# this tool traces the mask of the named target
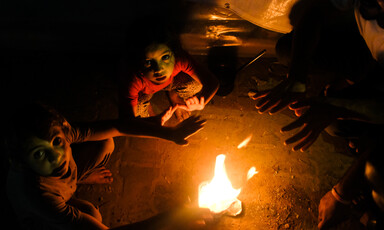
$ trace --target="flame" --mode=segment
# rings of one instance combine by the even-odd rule
[[[237,147],[239,149],[243,147],[247,146],[248,142],[249,143],[252,138],[252,134],[248,136],[245,140],[240,143]]]
[[[211,211],[215,213],[219,213],[227,209],[236,201],[240,202],[237,198],[241,191],[241,189],[234,189],[227,175],[224,164],[225,156],[224,154],[221,154],[216,157],[215,171],[213,179],[210,182],[206,181],[201,183],[199,187],[199,207],[203,208],[207,208]]]
[[[256,167],[251,167],[248,172],[247,175],[247,180],[251,179],[254,175],[258,173],[258,171],[256,171]]]

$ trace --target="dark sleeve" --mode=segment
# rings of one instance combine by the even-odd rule
[[[70,144],[71,143],[80,143],[85,141],[93,132],[91,128],[86,125],[88,124],[82,123],[77,123],[73,125],[72,125],[68,136]]]

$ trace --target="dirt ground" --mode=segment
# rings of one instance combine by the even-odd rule
[[[331,189],[352,162],[352,158],[341,153],[346,153],[345,143],[325,134],[321,135],[311,148],[305,152],[295,152],[291,150],[292,146],[284,146],[282,142],[294,133],[280,134],[279,129],[295,119],[293,113],[287,110],[275,115],[259,114],[254,107],[255,102],[247,97],[248,90],[271,83],[267,70],[274,58],[262,58],[237,76],[234,90],[226,96],[215,96],[202,112],[196,114],[207,120],[204,129],[189,139],[189,145],[184,147],[164,140],[127,137],[114,138],[116,147],[108,166],[114,177],[114,182],[110,185],[84,185],[79,187],[76,196],[90,201],[99,207],[105,224],[113,227],[142,220],[179,205],[197,205],[198,184],[213,177],[215,158],[218,154],[226,154],[226,166],[229,177],[235,188],[242,188],[239,198],[243,203],[243,214],[236,218],[223,215],[210,229],[316,229],[317,224],[318,204],[322,196]],[[39,97],[54,105],[72,121],[85,121],[117,118],[117,85],[105,70],[114,65],[112,61],[96,62],[94,57],[83,57],[72,60],[72,64],[81,66],[81,71],[75,72],[65,70],[59,76],[68,77],[67,86],[56,82]],[[155,110],[165,109],[167,105],[164,94],[160,94],[155,100]],[[260,172],[247,182],[246,173],[252,165]],[[237,145],[251,134],[254,135],[248,146],[237,150]],[[44,59],[47,65],[53,61],[49,59]],[[247,60],[239,60],[239,65]]]
[[[242,188],[239,198],[243,203],[243,213],[237,217],[221,216],[209,229],[316,229],[317,223],[318,205],[321,198],[338,181],[354,159],[347,155],[346,144],[343,140],[333,138],[325,134],[321,135],[311,148],[305,152],[295,152],[291,150],[292,146],[283,146],[284,140],[294,133],[281,134],[278,130],[295,119],[294,115],[289,109],[275,115],[259,114],[254,107],[255,102],[248,98],[249,89],[264,89],[270,87],[279,80],[269,75],[267,70],[271,63],[276,61],[272,50],[268,50],[267,55],[239,73],[235,79],[224,79],[224,84],[234,80],[234,89],[230,92],[231,84],[224,87],[226,96],[215,96],[204,110],[195,114],[207,120],[204,129],[189,139],[189,145],[184,147],[164,140],[121,137],[115,138],[115,150],[108,165],[115,179],[111,185],[85,185],[79,186],[76,196],[90,201],[99,208],[105,224],[113,227],[142,220],[181,205],[196,206],[199,183],[212,179],[216,155],[224,153],[227,157],[225,163],[228,175],[235,188]],[[66,116],[70,122],[77,121],[91,121],[117,118],[118,112],[117,81],[116,81],[118,57],[112,53],[95,52],[73,53],[43,51],[14,51],[5,58],[6,69],[4,75],[12,77],[1,79],[3,98],[5,102],[10,98],[20,98],[37,99],[51,105]],[[163,92],[154,99],[154,110],[161,111],[169,105]],[[261,50],[274,44],[275,35],[265,41],[264,36],[260,43],[253,41],[256,46],[252,49]],[[213,58],[226,62],[225,52],[238,52],[234,49],[228,48],[213,54]],[[246,182],[247,170],[254,165],[259,173]],[[238,144],[252,134],[251,142],[243,149],[237,149]],[[236,69],[252,59],[238,57]],[[208,65],[207,56],[194,56],[202,65]]]

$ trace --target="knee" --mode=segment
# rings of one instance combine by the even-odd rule
[[[85,200],[77,199],[72,199],[74,200],[70,200],[69,203],[78,209],[82,212],[92,216],[93,217],[99,221],[102,222],[102,217],[100,212],[98,208],[97,208],[90,202]]]
[[[115,147],[115,146],[113,138],[108,138],[110,139],[103,140],[101,143],[102,147],[101,145],[102,152],[109,153],[109,154],[113,152]]]

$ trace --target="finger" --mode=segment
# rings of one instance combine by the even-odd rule
[[[178,108],[181,109],[189,111],[189,107],[185,105],[178,105]]]
[[[206,98],[202,97],[200,99],[200,104],[205,105],[205,99]]]
[[[101,175],[105,177],[109,177],[113,175],[112,174],[108,169],[108,171],[102,172]]]
[[[261,98],[266,96],[270,91],[264,91],[260,92],[256,92],[253,96],[250,96],[251,99],[256,100],[260,99]]]
[[[189,144],[187,140],[183,139],[185,140],[181,140],[174,142],[179,145],[186,146]]]
[[[310,134],[311,130],[307,127],[309,126],[305,126],[302,130],[293,136],[287,139],[284,143],[286,145],[288,145],[296,142],[301,140]]]
[[[310,106],[310,102],[308,101],[300,101],[296,102],[295,102],[291,104],[290,104],[289,108],[292,110],[293,110],[304,107],[308,107]]]
[[[285,99],[282,100],[275,106],[269,111],[270,116],[271,115],[281,111],[284,109],[291,103],[290,100],[283,100]]]
[[[192,102],[191,98],[190,98],[186,100],[185,103],[188,107],[192,104]]]
[[[257,102],[255,106],[258,110],[259,109],[264,105],[270,100],[270,96],[269,98],[268,95],[265,95],[265,97],[261,98],[258,103]]]
[[[304,125],[304,120],[303,116],[301,117],[300,117],[295,121],[285,126],[281,129],[281,132],[291,131],[292,130],[300,127]]]
[[[312,132],[310,136],[306,138],[305,142],[303,143],[303,147],[300,148],[300,151],[303,152],[307,150],[317,139],[320,133],[314,132]]]
[[[275,99],[271,100],[265,104],[259,109],[259,113],[261,113],[261,114],[267,111],[277,105],[278,105],[279,101],[280,100],[276,99],[278,100]]]
[[[195,96],[194,95],[193,100],[194,104],[199,104],[199,99]]]

